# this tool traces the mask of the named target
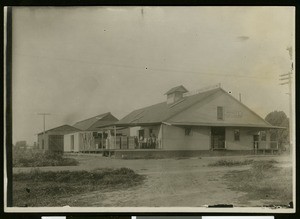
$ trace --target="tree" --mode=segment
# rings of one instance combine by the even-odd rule
[[[271,125],[276,126],[282,127],[286,127],[286,129],[272,129],[270,132],[271,136],[271,141],[273,141],[277,140],[279,145],[279,148],[283,149],[284,145],[285,144],[289,142],[289,119],[286,114],[282,111],[272,111],[274,112],[270,112],[265,118],[265,120],[271,124]]]

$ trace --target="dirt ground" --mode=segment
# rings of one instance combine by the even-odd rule
[[[79,160],[80,166],[64,167],[39,167],[41,171],[78,170],[89,170],[97,168],[117,168],[126,167],[134,170],[135,172],[146,176],[145,182],[141,185],[124,190],[101,192],[97,191],[70,197],[70,206],[106,207],[110,206],[115,207],[123,207],[127,206],[140,207],[173,207],[177,206],[184,207],[198,207],[217,204],[231,204],[242,207],[254,207],[267,205],[269,200],[249,200],[244,203],[240,201],[245,193],[236,191],[229,189],[223,181],[222,177],[230,171],[237,170],[245,170],[250,168],[251,165],[226,167],[227,166],[215,167],[207,166],[221,159],[236,160],[243,160],[247,159],[258,160],[276,160],[280,166],[284,168],[292,165],[287,156],[254,156],[232,157],[210,157],[177,159],[149,159],[125,160],[109,158],[98,155],[87,155],[68,155]],[[30,171],[33,168],[14,168],[13,173]]]

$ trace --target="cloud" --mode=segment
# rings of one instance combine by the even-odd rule
[[[246,41],[251,37],[245,36],[239,36],[236,38],[240,41]]]

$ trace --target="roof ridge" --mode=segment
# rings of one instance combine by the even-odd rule
[[[192,95],[186,96],[185,96],[181,99],[177,101],[179,101],[183,99],[187,99],[196,95],[202,94],[206,92],[208,92],[219,89],[221,87],[218,87],[213,89],[207,90],[205,90],[202,92],[197,93]],[[140,110],[151,107],[157,105],[162,104],[167,102],[168,101],[165,101],[161,102],[154,104],[143,107],[132,111],[131,112],[130,114],[137,111]],[[121,119],[119,120],[121,120],[127,116],[128,115],[129,115],[128,113],[126,116]],[[176,101],[175,103],[172,103],[176,105]]]
[[[45,130],[45,132],[46,134],[46,132],[51,131],[55,129],[60,128],[64,126],[66,126],[79,130],[81,130],[73,126],[68,124],[63,124],[65,125],[61,125],[47,130]],[[41,134],[43,134],[44,132],[42,131],[43,132],[39,132],[38,135]]]
[[[100,114],[86,119],[76,122],[74,125],[78,123],[82,122],[95,118],[99,116],[103,116],[112,112],[108,112],[106,113]]]
[[[209,97],[210,97],[215,94],[216,94],[216,92],[212,92],[214,93],[210,94],[202,99],[195,101],[195,103],[193,103],[190,105],[186,107],[180,111],[168,117],[161,122],[167,121],[180,113],[181,113],[195,105],[200,102],[201,102]],[[210,92],[214,90],[216,91],[221,89],[220,88],[216,88],[211,90],[210,90],[202,92],[203,93],[198,93],[190,96],[184,97],[188,99],[189,98],[196,95],[202,94],[206,92]]]
[[[273,126],[273,125],[268,122],[255,112],[246,105],[240,101],[238,100],[234,97],[233,96],[228,94],[224,89],[220,88],[223,92],[234,100],[239,103],[247,109],[252,113],[257,116],[261,119],[267,124]]]

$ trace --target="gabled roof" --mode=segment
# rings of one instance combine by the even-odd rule
[[[80,130],[72,126],[68,125],[61,125],[63,126],[56,127],[45,131],[46,134],[50,132],[61,132],[63,134],[69,132],[73,132],[80,131]],[[42,132],[38,133],[38,135],[40,135],[44,133],[45,132]]]
[[[189,126],[193,125],[200,126],[229,126],[270,128],[274,127],[242,103],[230,95],[220,87],[214,89],[208,90],[194,95],[186,96],[171,105],[164,102],[136,110],[127,115],[114,125],[121,126],[132,126],[161,124],[162,123],[173,125],[184,125]],[[228,119],[221,121],[216,121],[217,117],[211,111],[211,107],[206,108],[210,102],[213,102],[218,99],[224,100],[231,100],[232,103],[237,105],[251,116],[238,121],[233,119]],[[199,109],[209,109],[202,114],[192,113],[195,112],[193,106],[199,111]],[[208,119],[212,117],[214,118],[212,120]],[[206,114],[210,116],[206,117],[205,118]],[[278,126],[273,128],[279,128]]]
[[[166,95],[176,92],[178,92],[185,93],[189,91],[182,85],[179,86],[175,87],[166,92],[165,95]]]
[[[178,113],[183,111],[188,108],[194,104],[199,102],[216,94],[222,92],[219,88],[214,89],[190,96],[184,97],[180,100],[172,104],[167,104],[167,102],[164,102],[136,110],[131,113],[120,120],[115,124],[137,124],[156,123],[160,123],[177,114]]]
[[[113,116],[110,112],[106,112],[108,113],[101,114],[78,122],[74,124],[74,127],[84,131],[91,130],[89,131],[95,130],[100,127],[115,123],[115,122],[119,120]]]

